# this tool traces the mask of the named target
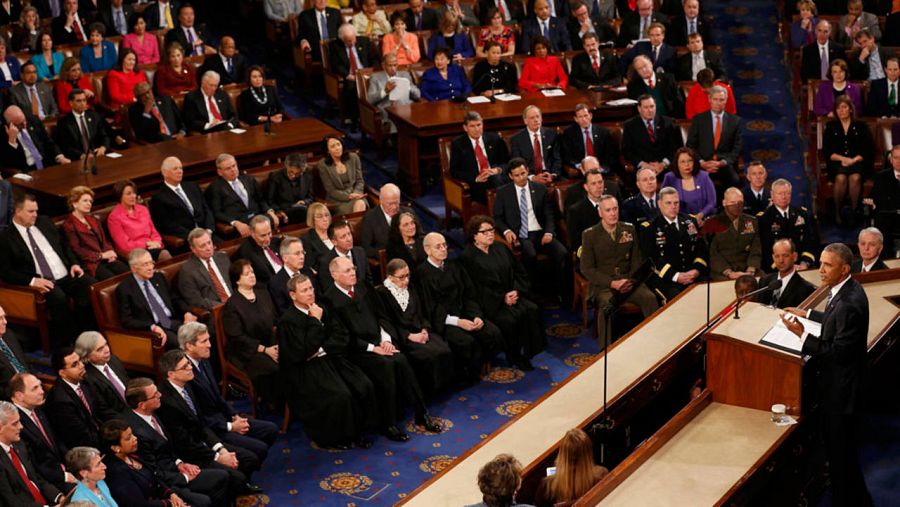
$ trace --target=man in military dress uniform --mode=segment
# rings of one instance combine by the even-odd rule
[[[600,223],[584,231],[582,237],[582,252],[580,260],[581,272],[589,281],[588,296],[593,299],[597,310],[598,338],[601,348],[607,344],[607,319],[603,309],[609,304],[617,305],[626,302],[632,302],[640,307],[645,318],[659,307],[654,295],[641,280],[635,280],[637,272],[643,263],[644,259],[638,244],[635,227],[629,223],[619,221],[619,209],[617,199],[609,195],[604,195],[599,202]]]
[[[760,231],[761,248],[763,256],[761,266],[764,271],[771,271],[775,269],[771,253],[774,243],[778,240],[784,238],[792,239],[798,250],[800,256],[797,265],[799,270],[804,270],[813,266],[816,261],[816,253],[818,242],[812,217],[805,207],[790,206],[792,186],[787,179],[778,179],[772,183],[771,190],[772,205],[757,215],[757,219]]]
[[[672,187],[665,187],[660,191],[658,205],[660,213],[653,221],[641,223],[641,250],[651,260],[655,274],[649,278],[648,284],[657,294],[665,304],[695,281],[709,267],[705,258],[705,245],[694,217],[679,213],[680,200],[677,191]]]
[[[711,275],[714,281],[735,280],[743,275],[755,275],[760,268],[761,252],[759,229],[756,218],[742,213],[744,204],[743,193],[735,187],[730,187],[725,191],[722,203],[724,211],[716,215],[706,222],[703,227],[704,233],[713,234],[709,252],[710,267]]]

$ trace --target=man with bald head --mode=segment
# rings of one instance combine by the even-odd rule
[[[398,70],[397,56],[393,53],[387,53],[382,58],[382,70],[372,74],[368,81],[367,98],[369,103],[381,112],[383,121],[389,121],[385,108],[391,105],[401,105],[420,100],[421,93],[410,73],[406,70]],[[397,85],[398,80],[402,78],[409,81],[409,91],[407,96],[393,99],[391,93]],[[391,133],[396,133],[396,126],[390,122]]]
[[[206,57],[198,73],[201,77],[208,70],[212,70],[220,74],[222,86],[234,83],[242,83],[246,82],[248,65],[245,56],[237,52],[235,40],[229,36],[223,36],[220,41],[217,54],[212,54]]]
[[[780,287],[773,291],[768,291],[758,296],[758,301],[780,308],[795,307],[800,305],[810,295],[816,290],[816,286],[797,274],[798,253],[792,239],[784,238],[776,241],[773,246],[771,254],[773,261],[775,272],[770,273],[761,278],[759,287],[765,287],[777,280],[781,282]]]
[[[360,227],[360,237],[359,246],[364,248],[368,257],[377,260],[379,250],[387,247],[391,221],[395,215],[402,211],[411,211],[406,207],[401,208],[400,203],[401,193],[399,187],[392,183],[388,183],[381,187],[379,195],[380,204],[368,210],[363,217]]]
[[[735,187],[729,187],[724,193],[722,204],[724,211],[714,216],[704,225],[704,229],[714,235],[710,247],[710,268],[713,280],[735,280],[744,275],[755,275],[761,268],[761,252],[759,228],[755,217],[743,213],[743,193]]]
[[[831,24],[826,20],[819,20],[815,29],[815,41],[803,47],[801,62],[801,78],[804,83],[810,79],[830,80],[830,65],[835,59],[846,59],[844,46],[831,39],[832,29]]]
[[[58,164],[62,164],[71,162],[60,151],[58,147],[48,134],[43,124],[38,118],[26,113],[18,106],[11,105],[3,113],[5,133],[6,135],[1,150],[4,166],[14,168],[23,172],[27,172]]]
[[[166,157],[161,164],[161,171],[163,178],[163,183],[150,201],[149,208],[153,221],[158,231],[165,236],[172,236],[186,240],[191,230],[199,227],[213,232],[215,228],[214,218],[204,199],[201,191],[197,184],[192,182],[183,180],[183,169],[181,161],[175,157]],[[180,248],[186,250],[189,246],[185,244]],[[218,242],[218,238],[214,236],[214,240]]]
[[[175,138],[185,137],[186,129],[176,105],[170,97],[163,95],[155,97],[148,82],[141,82],[134,86],[134,95],[136,100],[128,109],[130,124],[137,139],[149,143],[155,143]]]

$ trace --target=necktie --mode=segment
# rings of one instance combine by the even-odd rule
[[[48,280],[53,280],[55,279],[53,275],[52,270],[43,252],[41,251],[36,242],[29,226],[26,230],[27,236],[34,256],[39,268],[42,277]]]
[[[54,447],[54,444],[45,430],[36,411],[33,410],[31,413],[31,418],[43,436],[50,447]]]
[[[110,382],[113,386],[120,397],[124,401],[125,399],[125,391],[123,386],[119,380],[114,374],[108,364],[104,366],[104,371],[105,375]]]
[[[329,38],[327,23],[327,18],[325,12],[321,12],[319,15],[319,21],[322,40],[325,40]]]
[[[888,97],[888,101],[889,105],[893,106],[897,105],[897,94],[896,83],[891,83]]]
[[[655,88],[655,85],[653,77],[651,77],[647,82],[649,88],[652,90]]]
[[[226,69],[228,74],[233,76],[234,69],[233,68],[233,63],[232,58],[227,58],[226,61],[227,61],[227,65]]]
[[[476,158],[479,168],[479,172],[482,173],[487,171],[491,168],[488,160],[484,152],[481,147],[480,142],[476,140],[475,151]]]
[[[178,186],[175,190],[177,195],[182,201],[188,209],[193,216],[194,210],[192,205],[180,186]]]
[[[170,4],[167,2],[164,6],[164,15],[167,29],[174,29],[174,24],[173,19],[171,15]]]
[[[79,42],[84,42],[85,40],[81,27],[81,25],[78,18],[76,18],[72,26],[74,34],[75,34],[76,38]]]
[[[48,504],[34,483],[29,479],[17,453],[14,447],[10,447],[9,455],[12,463],[17,472],[29,491],[34,501],[41,505]]]
[[[222,121],[223,119],[219,110],[212,96],[208,96],[208,105],[211,113],[213,117],[216,121]]]
[[[585,128],[583,132],[584,134],[584,138],[585,150],[586,156],[594,156],[594,148],[591,135],[589,129]]]
[[[0,351],[10,364],[17,373],[24,373],[28,371],[15,355],[4,339],[0,336]]]
[[[543,169],[543,165],[542,152],[540,141],[538,133],[534,133],[533,149],[534,151],[534,172],[536,175],[541,173]]]
[[[658,46],[652,48],[652,60],[655,67],[658,58],[658,54],[659,48]]]
[[[232,181],[231,185],[233,189],[238,196],[241,200],[245,207],[249,208],[249,201],[248,196],[243,186],[237,178]]]
[[[116,21],[115,19],[116,28],[120,35],[125,35],[127,32],[127,28],[122,10],[117,8],[116,13]]]
[[[420,13],[415,15],[415,23],[416,31],[422,31],[422,14]]]
[[[651,209],[655,209],[656,207],[655,202],[655,198],[651,198],[650,200],[649,198],[649,206]]]
[[[598,60],[596,56],[592,56],[592,66],[595,73],[595,74],[599,74],[599,64]]]
[[[696,33],[696,20],[694,19],[693,18],[690,22],[689,34],[693,34]]]
[[[31,109],[32,115],[41,119],[43,119],[43,114],[42,114],[38,96],[36,90],[35,86],[28,87],[30,91]]]
[[[160,434],[159,435],[163,437],[163,439],[168,440],[160,426],[157,421],[155,417],[151,416],[151,424],[155,431],[156,431]]]
[[[75,388],[75,390],[79,398],[90,415],[92,414],[92,410],[88,401],[81,386],[80,385]]]
[[[59,0],[49,0],[51,14],[54,18],[59,16],[61,12],[60,9]]]
[[[826,301],[826,311],[828,310],[833,299],[833,294],[830,290]]]
[[[592,4],[591,15],[593,17],[599,17],[600,13],[600,11],[599,0],[593,0]]]
[[[655,133],[652,120],[648,121],[647,122],[647,130],[648,136],[651,142],[651,143],[655,143],[656,139],[655,137]]]
[[[158,324],[165,329],[169,329],[172,325],[172,323],[163,304],[157,299],[157,293],[148,280],[144,280],[144,286],[150,308]]]
[[[528,190],[527,186],[520,191],[519,207],[520,209],[520,225],[518,234],[520,238],[527,239],[529,230],[528,209],[528,203],[526,194]]]
[[[37,149],[32,140],[26,129],[20,131],[22,142],[31,154],[34,161],[35,169],[40,170],[44,168],[41,154]]]
[[[776,290],[774,290],[772,295],[771,306],[776,307],[782,291],[783,285]]]
[[[188,388],[183,388],[181,393],[186,403],[191,411],[195,415],[197,415],[197,411],[193,401],[187,389]]]
[[[353,287],[351,287],[348,291],[348,295],[351,299],[355,299],[355,292]]]
[[[825,46],[823,44],[820,48],[820,77],[823,81],[828,79],[829,66],[829,62],[828,53]]]
[[[275,253],[271,248],[267,246],[264,250],[270,260],[275,264],[279,266],[283,266],[283,262],[282,261]]]
[[[89,132],[84,117],[86,116],[83,114],[78,118],[79,122],[79,128],[81,132],[83,152],[86,154],[90,151],[90,143]]]
[[[646,31],[648,23],[648,19],[647,17],[643,17],[641,18],[640,27],[639,38],[644,38]]]
[[[355,74],[358,69],[359,68],[354,49],[353,47],[348,47],[348,54],[350,65],[350,74]]]
[[[228,298],[228,294],[216,273],[212,265],[211,258],[206,261],[208,271],[213,283],[215,291],[220,301],[225,303]]]
[[[542,25],[543,27],[542,32],[544,37],[549,39],[549,35],[548,22],[546,21],[542,21]]]
[[[160,129],[160,133],[166,136],[170,135],[169,129],[166,124],[162,118],[158,108],[154,105],[151,111],[151,115],[158,121]]]
[[[722,117],[718,114],[713,115],[714,119],[714,149],[717,149],[720,141],[721,135],[722,122],[721,118]]]

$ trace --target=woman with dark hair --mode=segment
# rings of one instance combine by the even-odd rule
[[[135,183],[130,180],[123,180],[116,183],[113,191],[120,201],[110,213],[107,219],[107,226],[114,246],[118,254],[124,258],[135,248],[147,248],[155,261],[163,261],[171,258],[171,254],[164,248],[161,237],[154,225],[147,207],[138,203],[138,196]]]
[[[488,11],[487,16],[491,24],[480,31],[476,51],[477,57],[486,57],[488,50],[488,42],[494,42],[498,44],[501,50],[501,56],[510,56],[515,54],[516,43],[515,38],[515,32],[508,26],[504,25],[504,20],[499,10],[495,6]]]
[[[455,97],[465,97],[470,94],[471,88],[462,67],[451,62],[451,50],[445,47],[434,50],[434,67],[430,68],[423,73],[420,89],[422,98],[428,101],[433,101],[451,99]]]
[[[525,91],[538,91],[549,88],[560,88],[564,90],[568,87],[568,77],[558,57],[549,55],[550,42],[544,36],[538,36],[533,39],[531,50],[532,55],[525,60],[519,82],[519,88]]]
[[[309,207],[307,211],[306,222],[309,228],[304,236],[301,238],[306,256],[305,264],[309,266],[315,271],[320,264],[321,258],[333,249],[334,245],[328,236],[328,230],[332,222],[332,217],[331,213],[326,205],[320,202],[313,202]]]
[[[855,110],[862,110],[862,93],[859,86],[847,80],[849,69],[847,62],[842,59],[835,59],[830,63],[831,81],[820,81],[815,98],[814,109],[814,114],[818,117],[823,117],[834,118],[834,107],[837,97],[846,96],[852,100]]]
[[[60,114],[60,117],[71,112],[71,108],[68,98],[70,92],[74,89],[79,89],[84,91],[88,99],[88,107],[92,107],[94,103],[95,95],[89,78],[83,74],[79,58],[73,57],[69,57],[64,60],[59,71],[59,79],[56,84],[56,99]],[[42,40],[46,41],[46,36],[42,36]]]
[[[333,209],[335,215],[343,215],[355,212],[364,211],[366,207],[365,183],[363,177],[361,162],[357,154],[345,151],[341,138],[329,134],[324,141],[326,154],[318,163],[318,172],[326,192],[326,198],[329,208]]]
[[[141,13],[134,13],[129,17],[128,24],[128,33],[123,37],[121,45],[124,48],[128,48],[133,50],[137,57],[138,64],[152,64],[160,62],[159,45],[156,34],[147,32],[147,26],[145,16]]]
[[[184,50],[180,44],[174,42],[166,46],[166,60],[159,65],[155,74],[154,81],[156,92],[161,95],[174,96],[197,89],[196,69],[194,65],[184,60]]]
[[[472,80],[475,84],[471,93],[489,97],[495,94],[506,93],[515,93],[518,88],[518,77],[515,65],[501,59],[502,48],[500,43],[493,41],[487,41],[484,45],[484,52],[487,58],[480,61],[474,66]]]
[[[556,504],[573,502],[585,494],[595,484],[609,473],[607,469],[594,463],[592,442],[589,436],[582,430],[575,427],[567,432],[560,443],[559,450],[555,461],[556,473],[542,480],[535,497],[535,507],[552,507]]]
[[[392,217],[389,230],[389,235],[386,250],[387,259],[401,259],[414,268],[423,262],[427,257],[424,250],[423,243],[424,234],[417,216],[412,211],[402,211]]]
[[[817,12],[815,3],[811,0],[800,0],[796,5],[800,17],[792,23],[790,33],[792,49],[798,49],[815,42],[815,28],[818,22]]]
[[[398,348],[405,354],[416,373],[417,379],[426,393],[432,393],[451,385],[454,378],[454,361],[452,352],[446,340],[431,330],[431,325],[427,318],[426,311],[416,287],[410,284],[411,271],[408,263],[402,259],[394,258],[386,266],[387,276],[382,285],[375,289],[382,303],[379,312],[379,324],[391,335],[399,338]]]
[[[5,64],[7,72],[3,72],[3,69],[0,69],[0,90],[10,88],[14,82],[18,82],[21,78],[20,71],[20,65],[18,59],[14,56],[8,54],[6,39],[0,34],[0,64]]]
[[[406,65],[416,63],[421,59],[418,36],[415,33],[407,31],[405,16],[404,12],[397,10],[391,16],[390,21],[394,32],[385,34],[382,38],[382,53],[385,55],[392,53],[396,56],[398,65]]]
[[[280,123],[283,119],[284,108],[277,94],[275,87],[264,84],[265,76],[263,68],[258,65],[251,65],[248,71],[248,88],[241,92],[239,99],[239,119],[245,123],[252,125],[264,123],[268,120],[274,123]]]
[[[28,5],[22,9],[19,19],[19,24],[14,29],[11,41],[11,49],[15,52],[28,52],[35,53],[40,51],[40,44],[39,37],[41,33],[41,24],[38,11],[35,7]]]
[[[709,91],[713,86],[719,86],[723,88],[727,91],[727,98],[725,107],[725,111],[731,114],[737,114],[733,90],[729,85],[715,79],[714,71],[710,69],[702,69],[697,74],[697,80],[691,87],[688,92],[686,100],[685,109],[686,118],[691,119],[696,115],[706,111],[710,110]]]
[[[479,470],[477,478],[478,486],[483,496],[483,501],[477,504],[473,504],[466,507],[529,507],[525,504],[516,503],[515,497],[521,485],[522,480],[521,476],[523,468],[521,464],[514,456],[507,454],[499,454]]]
[[[692,148],[683,147],[675,151],[674,162],[663,178],[662,187],[671,186],[678,191],[680,203],[680,212],[692,215],[701,226],[706,218],[712,215],[716,208],[716,193],[714,185],[708,173],[704,170],[700,169],[699,160]]]
[[[476,215],[466,224],[467,244],[460,258],[471,279],[476,282],[477,302],[483,310],[486,318],[497,325],[502,331],[506,344],[507,361],[525,371],[534,370],[530,359],[545,348],[546,338],[537,305],[528,298],[530,284],[525,270],[506,245],[495,241],[494,219],[484,215]]]
[[[469,37],[463,30],[456,15],[451,11],[445,11],[440,21],[438,30],[429,38],[428,55],[430,59],[435,60],[437,50],[440,48],[448,48],[451,60],[455,61],[476,56]]]
[[[130,105],[136,101],[134,90],[135,85],[142,82],[148,82],[145,73],[141,70],[137,68],[137,56],[133,49],[123,48],[119,54],[118,60],[114,68],[107,73],[106,82],[111,109],[118,111],[121,107]]]
[[[63,223],[62,228],[70,248],[75,255],[86,272],[98,280],[106,279],[129,270],[128,266],[120,260],[112,245],[106,236],[101,224],[91,213],[95,193],[87,186],[79,185],[70,190],[68,200],[72,213],[68,215]]]
[[[870,131],[866,123],[855,119],[855,107],[853,102],[848,96],[842,96],[835,99],[834,114],[835,118],[826,124],[822,141],[824,157],[826,161],[829,179],[833,180],[833,192],[835,220],[839,225],[843,222],[839,212],[849,191],[851,210],[856,211],[860,204],[862,183],[871,171],[874,155],[874,142]]]
[[[104,39],[105,32],[105,28],[102,23],[96,22],[89,25],[88,31],[89,35],[88,40],[88,44],[81,48],[80,53],[80,60],[82,68],[85,73],[101,72],[111,68],[117,63],[117,54],[116,49],[113,43]]]
[[[35,64],[39,80],[49,80],[54,79],[59,76],[61,79],[65,79],[61,72],[65,58],[61,52],[55,50],[52,35],[49,31],[44,32],[40,32],[37,37],[38,43],[37,53],[31,57],[30,61]]]

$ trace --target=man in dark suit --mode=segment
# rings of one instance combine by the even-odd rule
[[[487,201],[486,193],[489,188],[496,188],[503,182],[502,169],[507,163],[509,156],[505,142],[495,133],[483,133],[483,121],[480,113],[470,111],[465,114],[463,121],[463,129],[466,133],[454,139],[451,145],[450,160],[450,172],[452,176],[469,184],[473,200],[486,205]]]
[[[175,138],[185,137],[186,129],[176,105],[170,97],[163,95],[155,97],[149,84],[143,81],[134,86],[134,93],[137,101],[128,108],[129,120],[132,129],[137,140],[149,143],[155,143]]]
[[[203,64],[198,71],[198,75],[202,75],[206,70],[212,70],[218,73],[221,79],[221,85],[226,85],[234,83],[244,84],[247,80],[248,74],[248,66],[247,59],[241,54],[237,52],[235,41],[231,36],[224,36],[220,40],[217,54],[208,55],[205,59]]]
[[[596,157],[588,156],[583,159],[580,164],[578,177],[576,184],[570,185],[564,189],[559,189],[564,191],[565,195],[563,210],[566,210],[582,199],[587,195],[583,185],[587,173],[592,170],[597,170],[602,174],[606,174],[600,163]],[[612,179],[605,176],[603,193],[615,196],[618,199],[622,199],[622,191],[618,184]]]
[[[281,238],[273,238],[271,223],[267,217],[262,215],[258,215],[249,221],[250,232],[249,236],[243,240],[236,254],[238,259],[245,259],[251,263],[257,280],[256,289],[264,289],[270,280],[284,265],[279,253]]]
[[[303,51],[309,53],[313,61],[321,63],[322,55],[320,49],[321,41],[337,38],[339,28],[342,23],[342,18],[339,10],[327,6],[327,0],[314,0],[312,7],[301,12],[298,17],[298,43]],[[408,22],[408,30],[415,30]],[[436,28],[436,21],[435,26],[429,29]]]
[[[897,249],[898,233],[900,229],[900,220],[898,220],[896,211],[900,208],[900,142],[892,147],[889,158],[890,166],[875,174],[873,178],[873,185],[869,195],[864,202],[874,208],[875,216],[874,225],[888,236],[889,248]]]
[[[366,212],[361,221],[359,233],[359,244],[365,251],[367,256],[377,260],[379,256],[379,250],[387,248],[390,231],[390,223],[394,216],[401,212],[410,211],[407,207],[401,208],[400,204],[401,194],[399,187],[392,183],[387,183],[379,189],[379,205],[372,208]]]
[[[13,214],[13,203],[14,199],[11,182],[2,179],[0,175],[0,231],[4,230],[10,225]]]
[[[688,43],[689,52],[678,57],[676,75],[678,79],[686,81],[690,80],[697,81],[697,74],[704,69],[709,69],[713,71],[716,80],[720,80],[725,78],[725,71],[719,54],[704,49],[704,40],[700,34],[691,34]]]
[[[652,95],[646,94],[638,97],[638,115],[627,120],[623,125],[623,155],[626,161],[631,163],[636,168],[651,167],[660,178],[662,173],[670,164],[675,151],[683,145],[681,130],[671,119],[657,113],[656,102]]]
[[[60,150],[48,134],[42,122],[37,118],[25,112],[17,106],[11,105],[3,113],[5,121],[7,140],[3,145],[2,152],[4,160],[4,166],[27,172],[58,164],[71,162]]]
[[[821,335],[811,335],[796,318],[781,317],[785,326],[802,340],[802,354],[811,356],[818,361],[820,374],[816,380],[820,403],[819,411],[824,423],[825,451],[829,466],[833,504],[837,506],[873,506],[859,463],[855,441],[864,400],[867,363],[867,340],[869,324],[869,304],[864,288],[849,275],[852,253],[844,243],[831,243],[822,252],[820,273],[823,284],[830,288],[824,311],[804,310],[793,307],[785,309],[792,314],[804,317],[821,324]]]
[[[202,74],[199,88],[188,93],[184,99],[182,116],[184,123],[191,132],[207,133],[231,129],[238,125],[237,117],[227,93],[219,87],[220,77],[215,71],[208,71]]]
[[[0,493],[6,505],[15,506],[39,507],[47,505],[59,505],[63,500],[63,496],[58,489],[44,479],[33,464],[25,447],[21,442],[21,432],[20,415],[15,405],[6,401],[0,401],[0,452]]]
[[[770,271],[775,267],[771,254],[774,244],[778,239],[785,238],[791,239],[799,254],[799,269],[804,270],[814,265],[819,244],[812,214],[804,207],[791,206],[792,185],[787,179],[776,179],[771,186],[771,193],[772,205],[757,215],[760,230],[761,248],[763,257],[761,265],[763,270]]]
[[[571,10],[569,2],[562,0],[548,0],[548,9],[551,16],[564,22],[569,18]],[[529,17],[534,17],[536,1],[534,0],[528,0],[526,3],[526,12],[530,13]]]
[[[111,142],[105,121],[98,112],[87,108],[87,97],[83,90],[73,88],[68,97],[72,112],[60,118],[54,132],[55,141],[67,159],[76,160],[103,156],[110,146]]]
[[[358,103],[356,85],[356,72],[361,69],[374,66],[378,59],[367,37],[357,38],[356,30],[350,23],[342,25],[338,31],[338,38],[330,43],[329,54],[330,71],[343,79],[340,102],[341,113],[346,122],[356,125],[358,121]]]
[[[742,189],[745,206],[744,207],[744,212],[752,216],[756,216],[764,211],[768,207],[771,202],[771,194],[766,185],[767,175],[767,170],[762,162],[758,160],[752,160],[747,167],[747,183]]]
[[[582,45],[584,36],[590,33],[595,34],[599,44],[606,46],[610,46],[617,35],[615,31],[605,20],[591,14],[587,6],[580,2],[572,11],[571,15],[568,20],[568,30],[571,40],[571,46],[575,48]]]
[[[658,200],[658,183],[656,171],[651,167],[646,166],[636,170],[636,184],[639,192],[635,194],[623,201],[620,212],[621,219],[636,226],[640,225],[642,222],[654,220],[659,213],[657,204]]]
[[[119,319],[124,328],[152,332],[156,337],[156,345],[171,348],[177,347],[176,332],[182,322],[192,322],[198,318],[188,310],[179,315],[179,309],[182,305],[179,299],[173,299],[164,274],[154,271],[154,263],[149,251],[137,247],[129,254],[128,260],[133,276],[125,277],[115,289]]]
[[[866,273],[872,271],[888,269],[888,267],[880,258],[881,253],[884,245],[884,236],[876,227],[869,227],[861,230],[858,235],[858,240],[857,244],[859,249],[860,258],[853,261],[851,268],[851,273]]]
[[[831,24],[826,20],[820,20],[816,26],[816,39],[814,43],[806,45],[802,50],[801,61],[801,78],[804,83],[810,79],[830,80],[830,64],[836,59],[844,59],[845,55],[844,48],[838,43],[830,39],[831,35]],[[828,62],[822,63],[822,55],[827,54]]]
[[[482,26],[490,25],[490,20],[488,16],[490,9],[497,8],[503,18],[504,25],[520,23],[525,19],[524,6],[520,1],[494,0],[478,0],[478,10]]]
[[[53,19],[51,24],[52,28],[53,40],[56,45],[65,44],[76,44],[86,42],[89,34],[87,30],[91,20],[90,16],[83,17],[79,10],[78,0],[63,0],[62,11]]]
[[[75,351],[85,365],[86,373],[84,381],[91,387],[95,395],[92,406],[97,415],[97,420],[102,421],[123,417],[128,411],[125,398],[125,392],[129,377],[121,361],[111,353],[107,340],[97,331],[89,331],[81,334],[75,342]]]
[[[534,4],[533,17],[526,18],[522,27],[522,47],[526,53],[530,54],[532,41],[537,36],[543,36],[550,41],[549,53],[556,53],[572,50],[571,40],[565,22],[560,18],[551,16],[549,2],[553,0],[536,0]]]
[[[424,7],[424,0],[409,0],[409,8],[404,11],[407,29],[410,31],[417,31],[434,30],[438,29],[440,19],[437,11]]]
[[[81,446],[99,447],[99,415],[95,401],[97,396],[92,387],[84,381],[86,373],[85,366],[72,346],[68,346],[55,350],[51,357],[51,368],[57,372],[58,377],[53,387],[47,394],[46,411],[55,432],[62,444],[69,448]]]
[[[122,0],[108,0],[108,2],[98,2],[98,7],[96,19],[105,25],[107,37],[116,35],[123,36],[127,34],[129,30],[128,20],[134,13],[134,9],[130,2],[126,3]],[[89,0],[87,4],[94,4]]]
[[[17,338],[8,332],[6,313],[4,309],[0,306],[0,391],[5,393],[10,380],[14,375],[22,373],[28,373],[30,370],[25,354]]]
[[[684,118],[684,98],[683,93],[675,79],[671,73],[655,73],[651,60],[642,54],[634,58],[633,65],[636,75],[627,83],[627,97],[637,100],[643,95],[650,95],[656,103],[656,109],[661,116],[667,116],[677,118]]]
[[[178,18],[176,27],[167,32],[165,38],[166,47],[173,42],[178,42],[184,50],[186,56],[191,56],[210,55],[216,53],[216,49],[206,43],[207,35],[203,28],[195,25],[195,13],[193,7],[187,3],[182,5],[178,9]]]
[[[665,42],[665,26],[661,23],[653,23],[648,30],[648,36],[646,40],[639,41],[626,52],[619,61],[620,71],[624,76],[627,72],[627,70],[637,55],[643,55],[650,59],[653,68],[658,72],[661,71],[674,74],[676,70],[677,54],[675,48]]]
[[[562,164],[567,176],[571,178],[578,177],[582,173],[581,164],[585,157],[595,157],[601,166],[601,172],[606,174],[615,173],[621,174],[621,168],[619,162],[617,143],[614,142],[608,129],[598,124],[593,124],[591,107],[584,103],[580,103],[575,106],[574,117],[574,123],[568,126],[560,136],[559,149]]]
[[[883,33],[882,44],[889,47],[895,47],[900,45],[900,10],[889,14],[886,18],[885,21]]]
[[[181,161],[175,157],[168,157],[161,163],[161,171],[164,181],[149,203],[149,210],[154,223],[158,231],[164,235],[171,235],[179,238],[186,239],[191,230],[199,227],[211,231],[215,228],[214,217],[205,200],[199,187],[193,182],[183,181],[183,170]]]
[[[582,233],[589,228],[597,224],[601,220],[598,211],[601,198],[604,194],[604,178],[600,171],[594,169],[587,171],[583,185],[585,192],[584,198],[580,198],[567,208],[565,218],[569,236],[569,251],[578,253],[582,243]]]
[[[599,51],[599,38],[594,32],[586,33],[582,40],[584,52],[576,55],[572,61],[572,70],[569,76],[569,85],[579,89],[589,89],[606,86],[615,86],[621,83],[622,77],[618,69],[618,59],[612,51]]]
[[[669,19],[669,30],[667,34],[667,38],[670,44],[674,46],[684,46],[688,45],[689,36],[695,33],[700,34],[703,40],[712,44],[709,22],[700,14],[700,9],[699,0],[684,0],[683,4],[684,15],[676,15]]]
[[[723,195],[725,188],[739,185],[739,178],[737,172],[737,165],[742,146],[741,125],[741,118],[724,111],[728,92],[722,87],[714,85],[710,91],[710,110],[696,115],[692,120],[688,136],[687,146],[695,150],[700,159],[700,167],[708,172],[716,187],[718,195]]]
[[[889,51],[878,45],[873,35],[866,30],[860,30],[854,37],[856,44],[860,48],[848,55],[848,59],[850,74],[848,79],[873,81],[885,78],[885,66],[889,58],[894,56],[893,51]]]
[[[173,0],[157,0],[146,7],[143,12],[146,22],[148,31],[163,29],[174,29],[176,21],[179,4]]]
[[[176,283],[177,289],[185,305],[191,308],[200,308],[209,311],[215,306],[226,302],[232,293],[229,277],[229,271],[231,264],[229,257],[225,252],[216,251],[211,235],[206,229],[196,228],[190,232],[187,238],[187,242],[192,254],[184,263],[177,276]]]
[[[666,24],[666,16],[653,11],[653,0],[637,0],[636,5],[638,10],[623,15],[616,46],[618,47],[628,47],[633,41],[646,39],[648,35],[648,31],[652,23]]]
[[[303,274],[309,278],[316,294],[322,294],[323,292],[318,284],[318,280],[311,267],[306,264],[306,258],[303,243],[298,238],[287,236],[281,242],[279,252],[284,264],[283,268],[270,279],[268,286],[268,290],[276,310],[276,314],[280,316],[292,303],[291,296],[287,286],[289,280],[298,274]],[[252,360],[246,369],[252,380],[257,372],[251,371]]]
[[[20,69],[21,81],[9,89],[11,103],[21,108],[42,120],[46,118],[53,118],[60,114],[52,88],[46,83],[38,81],[36,67],[33,62],[29,61],[22,64]]]
[[[537,255],[542,252],[549,257],[553,275],[549,286],[554,297],[562,296],[562,282],[565,278],[567,262],[567,251],[556,237],[554,205],[549,201],[547,187],[538,181],[529,181],[529,172],[525,161],[521,158],[513,158],[509,164],[510,183],[498,188],[493,213],[496,229],[506,240],[509,244],[521,248],[522,261],[533,280],[537,280]]]
[[[334,284],[329,267],[330,262],[337,257],[348,258],[356,267],[357,278],[360,284],[365,284],[369,286],[374,286],[374,281],[368,266],[368,261],[363,247],[355,246],[351,226],[347,221],[339,221],[329,226],[328,235],[335,247],[325,255],[321,255],[320,264],[318,268],[318,280],[321,287],[326,290]]]
[[[96,328],[89,296],[90,286],[96,280],[84,273],[73,253],[63,241],[57,228],[48,217],[38,217],[38,205],[34,195],[26,194],[15,198],[13,224],[0,232],[0,279],[9,284],[33,287],[43,294],[49,311],[51,339],[58,345],[74,341],[75,335],[82,330]],[[69,303],[70,297],[75,305],[74,313]]]
[[[884,71],[885,77],[881,79],[870,80],[870,89],[866,97],[865,116],[878,117],[900,117],[900,59],[895,56],[886,58]]]
[[[241,237],[247,237],[251,232],[248,224],[251,219],[258,215],[265,215],[270,218],[275,228],[279,223],[278,218],[264,198],[254,177],[246,174],[240,174],[236,160],[232,155],[223,153],[217,157],[216,162],[217,173],[219,177],[214,180],[205,191],[205,198],[212,212],[216,222],[230,225],[235,228]]]
[[[542,127],[542,112],[537,106],[527,105],[523,112],[523,119],[526,127],[513,135],[511,139],[511,157],[524,159],[527,168],[532,174],[531,179],[547,185],[558,179],[562,176],[561,159],[554,129]]]

